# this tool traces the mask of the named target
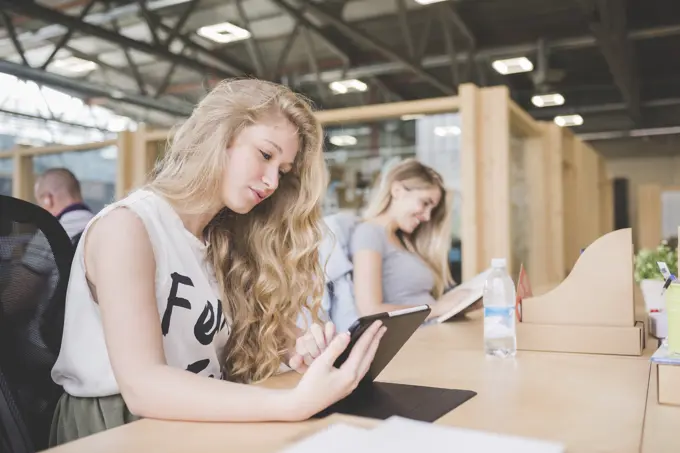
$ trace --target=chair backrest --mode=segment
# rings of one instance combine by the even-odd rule
[[[14,393],[10,388],[2,372],[0,370],[0,451],[11,453],[32,453],[36,451],[26,424],[20,411],[16,404]]]
[[[52,381],[50,373],[60,349],[63,330],[65,299],[74,248],[66,232],[57,219],[48,212],[33,203],[6,196],[0,196],[0,243],[3,250],[0,265],[0,274],[4,276],[0,281],[0,341],[3,346],[0,355],[0,368],[7,386],[0,386],[6,401],[13,400],[18,412],[13,420],[22,420],[36,450],[47,448],[50,423],[56,403],[63,390]],[[16,446],[23,435],[13,426],[8,427],[3,425],[4,435],[13,439]]]
[[[82,236],[83,232],[81,231],[71,238],[71,241],[73,245],[74,250],[76,249],[80,240]]]

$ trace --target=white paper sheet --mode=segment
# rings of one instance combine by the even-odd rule
[[[363,451],[361,447],[365,442],[370,430],[365,429],[345,424],[339,423],[331,425],[326,428],[311,435],[295,443],[280,451],[280,453],[346,453]]]
[[[433,424],[397,417],[392,417],[371,431],[368,440],[361,451],[387,451],[391,453],[408,453],[446,451],[461,453],[477,453],[481,452],[508,453],[564,453],[567,449],[562,445],[557,443],[528,438],[498,434],[489,432]]]
[[[471,453],[489,452],[498,453],[566,453],[566,447],[560,443],[483,431],[446,426],[416,421],[400,417],[392,417],[371,429],[364,429],[342,424],[332,425],[280,451],[279,453],[372,453],[380,452],[403,453],[440,452]]]

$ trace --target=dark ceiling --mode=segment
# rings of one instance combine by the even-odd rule
[[[93,100],[123,114],[164,127],[186,113],[215,81],[229,76],[257,76],[286,83],[313,98],[322,109],[406,99],[415,99],[455,94],[457,83],[472,82],[481,86],[508,84],[513,98],[536,118],[550,120],[559,113],[580,113],[585,123],[574,131],[580,134],[680,126],[680,0],[449,0],[422,6],[414,0],[136,0],[132,1],[80,0],[0,0],[0,70]],[[252,32],[251,39],[220,45],[196,35],[197,28],[226,20]],[[43,64],[52,52],[52,60],[72,56],[98,63],[96,69],[82,76],[62,77]],[[493,60],[525,56],[535,64],[532,72],[501,76],[490,67]],[[344,78],[357,78],[369,84],[368,92],[334,96],[327,84]],[[540,91],[564,94],[565,105],[540,109],[532,105],[531,97]]]

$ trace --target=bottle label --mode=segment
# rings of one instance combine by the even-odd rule
[[[504,306],[500,307],[494,306],[489,307],[484,307],[484,317],[493,316],[499,316],[503,317],[508,316],[512,316],[514,311],[515,306]]]

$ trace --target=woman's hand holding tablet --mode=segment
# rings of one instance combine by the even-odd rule
[[[350,344],[350,333],[344,333],[337,335],[330,343],[325,351],[314,360],[302,377],[296,388],[292,391],[293,399],[291,410],[296,412],[296,418],[308,418],[350,394],[368,372],[386,328],[381,320],[375,320],[354,343],[346,359],[337,369],[334,365],[337,360]]]

